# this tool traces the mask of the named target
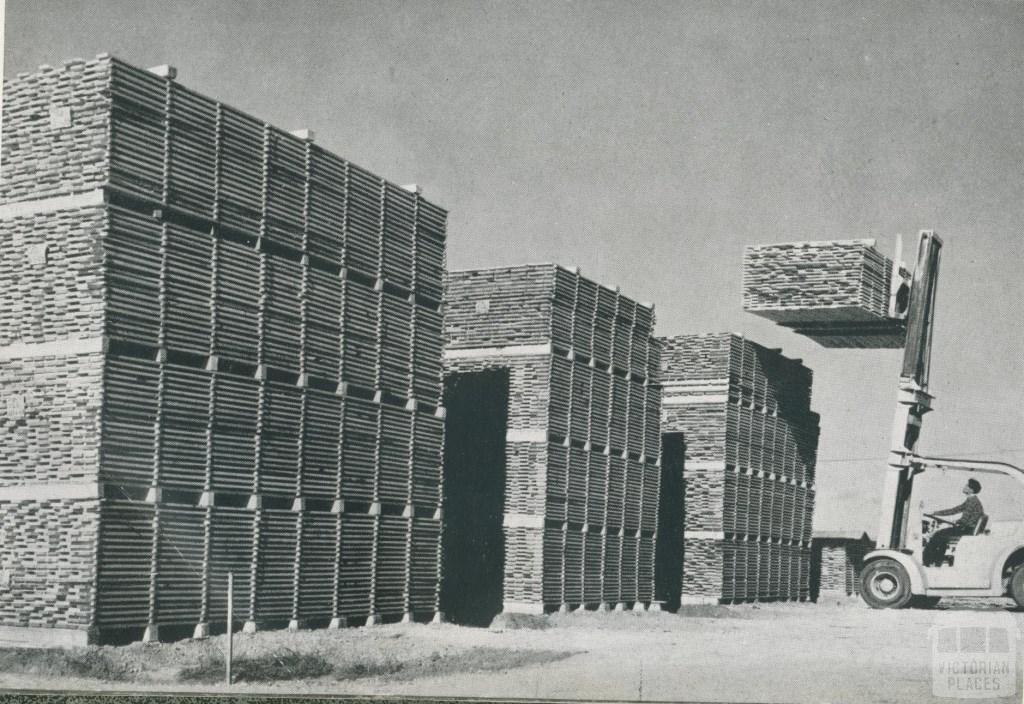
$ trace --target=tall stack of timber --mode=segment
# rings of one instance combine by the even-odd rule
[[[450,272],[445,289],[445,374],[504,368],[510,371],[504,516],[505,560],[503,593],[504,611],[527,612],[584,607],[645,608],[653,599],[654,559],[660,477],[660,387],[656,382],[660,360],[659,346],[651,337],[654,309],[556,265],[529,265],[507,268]]]
[[[806,599],[809,593],[811,528],[815,494],[814,483],[819,417],[810,410],[812,371],[800,363],[733,333],[676,336],[663,339],[663,433],[683,433],[685,452],[683,469],[684,509],[682,602]]]
[[[909,274],[899,266],[894,274],[894,263],[876,250],[874,240],[845,240],[789,243],[749,246],[745,249],[743,265],[743,305],[745,310],[793,329],[826,347],[849,348],[901,348],[905,338],[905,324],[896,313],[906,303],[901,299],[908,291]]]
[[[428,616],[437,610],[443,429],[441,301],[446,212],[434,205],[316,146],[308,133],[290,134],[180,86],[169,67],[148,72],[104,55],[5,81],[0,202],[0,538],[0,628],[2,637],[81,643],[111,629],[136,629],[152,640],[159,630],[203,634],[226,621],[226,575],[235,577],[234,615],[249,628]]]

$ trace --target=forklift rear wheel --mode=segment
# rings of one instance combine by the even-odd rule
[[[1019,608],[1024,608],[1024,565],[1020,565],[1014,569],[1010,582],[1010,593]]]
[[[904,567],[897,561],[883,558],[871,562],[864,568],[861,578],[861,593],[864,600],[871,608],[879,609],[888,608],[901,608],[907,605],[912,596],[909,577]]]

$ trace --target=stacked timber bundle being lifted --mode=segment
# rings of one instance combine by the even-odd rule
[[[201,634],[226,619],[226,574],[235,574],[234,615],[248,627],[359,622],[434,614],[437,610],[443,422],[441,399],[441,302],[446,213],[442,209],[314,145],[308,134],[292,135],[179,85],[171,69],[142,71],[105,55],[5,81],[0,202],[0,531],[0,637],[81,643],[111,629],[136,629],[150,639],[160,630]]]
[[[662,383],[664,388],[662,433],[682,433],[685,450],[683,470],[684,496],[684,549],[682,602],[735,601],[759,599],[807,599],[809,590],[811,525],[814,503],[814,479],[819,419],[810,409],[812,372],[800,363],[734,334],[682,335],[663,339]]]
[[[505,544],[503,607],[506,612],[537,612],[559,608],[645,608],[653,599],[654,559],[660,477],[660,387],[656,382],[660,362],[659,347],[652,337],[653,309],[555,264],[524,266],[448,273],[445,294],[445,376],[499,369],[509,370],[503,531]]]
[[[833,599],[842,599],[860,595],[860,577],[864,556],[874,548],[874,543],[867,534],[861,531],[816,531],[813,536],[812,553],[812,597],[819,601]]]
[[[898,348],[904,345],[905,327],[899,313],[905,309],[909,275],[899,267],[894,278],[894,263],[876,250],[874,239],[788,243],[750,246],[745,249],[743,267],[743,308],[809,337],[825,347],[854,348]]]

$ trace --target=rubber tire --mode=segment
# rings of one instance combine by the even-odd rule
[[[1019,565],[1014,570],[1011,576],[1010,583],[1010,594],[1016,603],[1020,608],[1024,609],[1024,565]]]
[[[941,597],[935,596],[928,596],[918,595],[912,597],[909,603],[910,608],[921,609],[931,609],[935,608],[941,599]]]
[[[893,559],[881,558],[870,562],[863,568],[861,576],[861,596],[867,605],[875,609],[891,608],[895,609],[905,607],[910,601],[912,597],[909,575],[901,564]],[[884,584],[892,584],[891,589],[886,591],[883,587]]]

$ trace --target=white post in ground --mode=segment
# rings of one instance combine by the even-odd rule
[[[227,586],[227,629],[226,633],[227,637],[225,665],[225,681],[227,686],[231,686],[232,680],[233,637],[233,573],[229,572]]]

